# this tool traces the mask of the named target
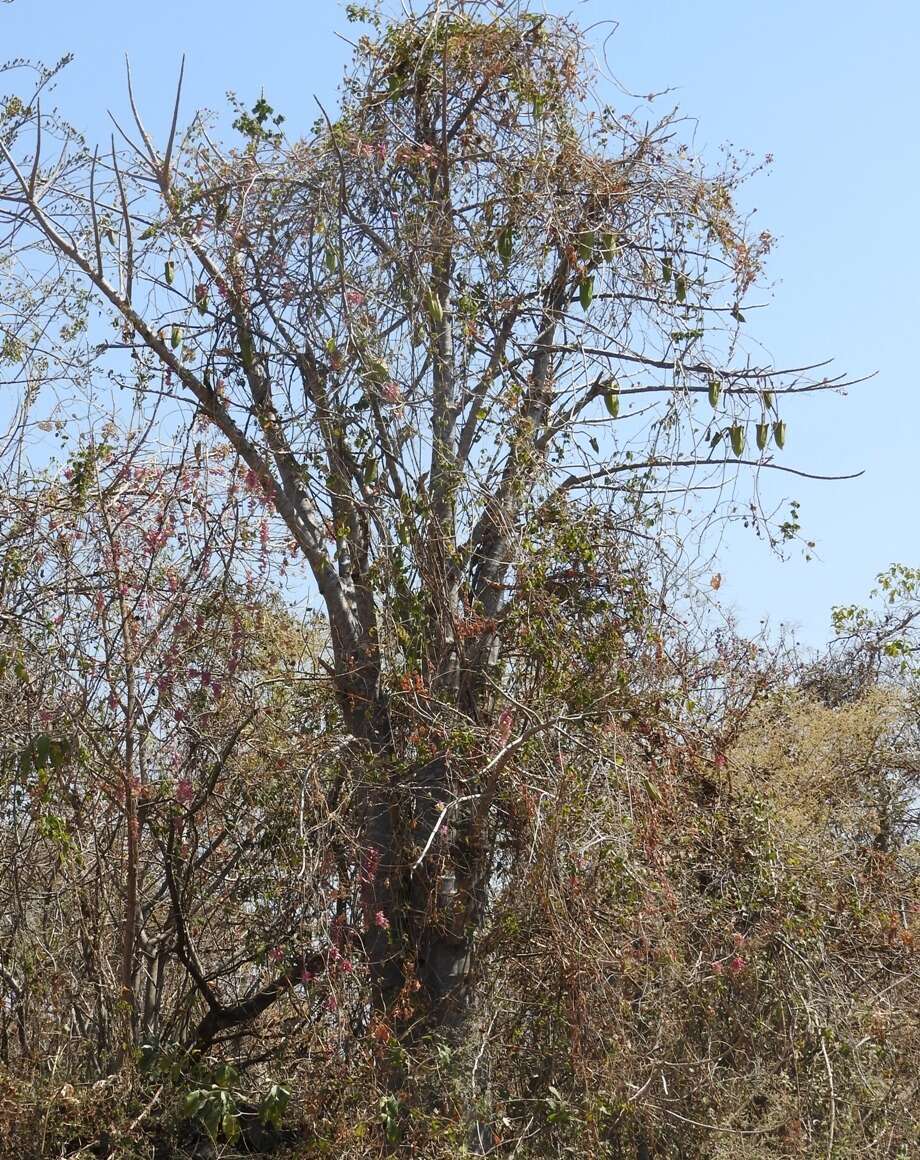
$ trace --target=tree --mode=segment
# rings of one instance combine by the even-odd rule
[[[221,444],[238,459],[244,482],[306,565],[328,629],[325,667],[336,706],[327,778],[347,791],[347,837],[337,839],[338,940],[369,966],[371,989],[357,1022],[410,1051],[432,1034],[453,1051],[482,1013],[482,959],[510,901],[530,940],[538,933],[537,897],[574,906],[556,887],[574,874],[577,825],[561,837],[570,768],[586,811],[585,784],[600,778],[605,826],[634,811],[631,783],[619,784],[616,741],[628,721],[630,762],[644,769],[642,821],[664,793],[649,769],[681,780],[681,802],[709,793],[698,759],[712,738],[682,749],[677,738],[697,729],[678,710],[695,664],[702,690],[710,672],[653,597],[668,567],[642,546],[660,533],[671,495],[691,496],[734,479],[738,467],[802,472],[777,461],[787,439],[783,406],[798,392],[844,385],[813,367],[786,371],[754,365],[745,353],[746,301],[772,243],[766,232],[751,238],[734,203],[743,174],[736,162],[711,175],[681,144],[672,116],[651,129],[593,99],[593,74],[584,37],[571,22],[508,5],[449,0],[387,24],[370,12],[371,33],[359,39],[336,116],[322,110],[309,138],[289,140],[266,100],[236,111],[237,148],[220,147],[201,116],[180,128],[181,81],[166,144],[154,144],[131,97],[134,122],[107,151],[91,150],[30,101],[3,137],[2,219],[21,271],[42,284],[41,296],[10,275],[2,297],[16,324],[6,358],[18,375],[92,386],[103,372],[160,435]],[[232,1009],[180,945],[205,1011]],[[544,850],[530,782],[556,804]],[[713,692],[713,718],[729,736],[732,714]],[[407,1079],[397,1051],[391,1054],[391,1096]],[[746,514],[778,540],[794,532],[771,528],[753,505]],[[601,772],[575,760],[582,747],[596,747]],[[284,964],[288,984],[305,966],[302,949]],[[68,318],[59,343],[45,341],[51,318]],[[577,969],[569,998],[583,1000],[588,984]],[[593,814],[581,844],[598,839]]]

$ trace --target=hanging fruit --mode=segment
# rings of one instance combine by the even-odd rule
[[[745,440],[744,428],[739,424],[733,424],[730,428],[729,433],[731,446],[732,450],[736,457],[740,457],[744,450]]]
[[[600,256],[601,260],[605,262],[611,262],[615,258],[618,247],[618,239],[616,231],[607,231],[601,235]]]
[[[786,436],[786,423],[783,421],[776,421],[773,425],[774,438],[778,448],[783,449],[785,444]]]
[[[513,252],[513,231],[511,225],[509,224],[502,227],[497,236],[497,251],[500,258],[504,265],[508,265],[511,259]]]
[[[440,300],[437,295],[433,290],[429,289],[426,295],[426,302],[429,314],[435,324],[439,324],[443,318],[443,309]]]
[[[769,436],[769,423],[761,422],[756,425],[756,443],[759,450],[763,451],[767,444]]]
[[[591,259],[593,253],[595,242],[595,236],[593,231],[587,230],[579,233],[576,242],[576,251],[579,258],[583,261],[587,261]]]
[[[721,385],[718,380],[712,379],[708,385],[708,397],[710,405],[714,410],[718,406],[721,390]]]

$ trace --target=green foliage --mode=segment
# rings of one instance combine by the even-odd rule
[[[231,126],[249,141],[252,146],[264,143],[277,144],[283,139],[280,127],[285,121],[284,115],[276,112],[262,95],[248,111],[231,93],[230,100],[237,114]]]

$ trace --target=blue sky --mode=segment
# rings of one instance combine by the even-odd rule
[[[920,6],[905,0],[883,0],[871,8],[851,0],[764,0],[760,3],[671,0],[588,0],[584,3],[551,0],[545,7],[574,14],[584,25],[615,19],[619,26],[608,46],[608,63],[623,86],[637,93],[674,89],[656,103],[663,113],[675,103],[695,122],[695,148],[714,157],[724,143],[776,158],[770,171],[749,183],[742,204],[780,240],[767,272],[776,284],[771,305],[751,318],[751,328],[779,365],[793,366],[827,357],[852,374],[879,373],[845,398],[818,396],[788,411],[787,462],[821,472],[866,471],[858,481],[822,485],[778,477],[764,482],[769,495],[799,498],[804,531],[818,543],[819,559],[776,562],[759,542],[739,531],[730,534],[721,560],[723,604],[735,607],[745,628],[754,629],[762,616],[800,626],[802,640],[817,643],[825,638],[831,604],[864,600],[875,574],[894,560],[920,566],[920,521],[915,480],[920,432],[920,389],[915,354],[920,277],[912,233],[920,209],[916,53],[920,40]],[[349,48],[335,34],[355,35],[334,0],[261,0],[259,4],[206,1],[127,5],[110,0],[16,0],[0,7],[0,56],[56,57],[71,51],[77,56],[57,88],[57,102],[91,138],[109,134],[106,109],[125,112],[124,54],[130,55],[137,94],[151,130],[163,133],[180,56],[187,54],[185,106],[223,107],[228,88],[249,102],[261,91],[284,113],[293,132],[305,131],[316,115],[315,94],[329,105]]]

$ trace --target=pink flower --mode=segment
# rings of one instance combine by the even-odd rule
[[[746,963],[742,958],[736,955],[730,960],[729,967],[733,974],[737,974],[744,970]]]
[[[380,394],[384,401],[391,404],[399,404],[402,400],[402,395],[398,384],[392,381],[387,381],[380,389]]]
[[[279,946],[275,946],[269,950],[269,957],[271,961],[276,963],[281,961],[284,956],[284,950]]]
[[[364,305],[366,299],[364,294],[356,290],[350,290],[346,292],[345,297],[346,302],[349,307],[356,308]]]
[[[314,981],[315,977],[314,973],[306,969],[303,969],[301,977],[301,982],[305,985],[307,985]]]
[[[386,930],[390,929],[390,922],[382,910],[376,912],[374,921],[376,926],[382,929]]]
[[[194,791],[191,781],[187,778],[181,778],[177,783],[175,796],[178,803],[184,806],[189,806],[194,796]]]
[[[717,975],[722,975],[724,970],[723,965],[720,961],[714,961],[710,964],[712,972]]]

